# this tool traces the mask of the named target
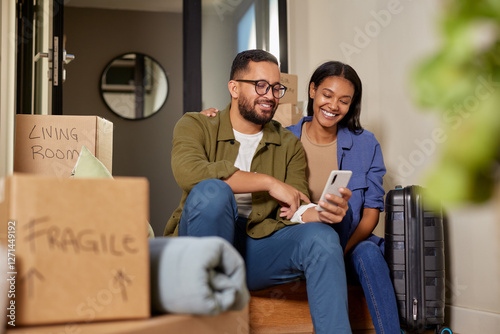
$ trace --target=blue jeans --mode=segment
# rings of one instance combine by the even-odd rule
[[[361,284],[375,329],[377,334],[387,334],[400,333],[400,326],[396,299],[394,289],[390,278],[388,266],[383,255],[380,247],[371,241],[366,240],[359,243],[346,257],[346,262],[348,278],[349,283]]]
[[[254,239],[246,235],[246,219],[238,218],[237,207],[232,190],[227,184],[219,180],[205,180],[194,187],[186,200],[179,226],[179,236],[219,236],[232,243],[245,259],[248,286],[250,290],[260,290],[271,286],[305,278],[311,315],[316,333],[351,333],[348,315],[347,298],[347,285],[343,252],[337,232],[329,225],[321,223],[299,224],[285,227],[264,238]]]

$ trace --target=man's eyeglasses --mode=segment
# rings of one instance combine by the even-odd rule
[[[287,89],[287,87],[281,84],[278,84],[270,85],[267,81],[263,80],[236,80],[234,81],[252,83],[255,85],[255,90],[257,94],[262,96],[266,94],[272,86],[272,92],[273,96],[277,99],[279,99],[283,97]]]

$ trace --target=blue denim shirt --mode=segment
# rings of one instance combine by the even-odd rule
[[[338,166],[340,170],[351,170],[353,173],[351,178],[347,187],[352,191],[352,197],[348,200],[353,212],[353,220],[350,227],[349,236],[351,236],[361,220],[364,208],[374,208],[384,211],[384,198],[385,192],[383,186],[383,180],[386,170],[380,145],[374,135],[370,132],[366,130],[358,134],[354,133],[343,127],[339,127],[337,135],[337,156]],[[312,120],[312,116],[308,116],[301,119],[297,124],[288,127],[286,128],[300,138],[303,124]],[[381,238],[372,234],[368,239],[380,245]]]

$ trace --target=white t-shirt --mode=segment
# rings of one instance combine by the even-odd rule
[[[233,131],[235,138],[240,144],[239,151],[236,159],[234,165],[242,171],[250,172],[252,160],[258,145],[263,137],[263,130],[255,134],[243,134],[233,129]],[[244,193],[242,194],[235,194],[235,197],[238,209],[238,216],[247,218],[250,214],[252,210],[252,193]]]

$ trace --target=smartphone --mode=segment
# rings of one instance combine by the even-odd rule
[[[346,170],[333,170],[330,174],[323,191],[320,200],[321,201],[327,202],[325,195],[328,193],[336,195],[341,197],[341,193],[337,190],[342,187],[347,187],[349,181],[352,175],[352,171]],[[317,211],[323,211],[325,210],[318,205],[316,208]]]

